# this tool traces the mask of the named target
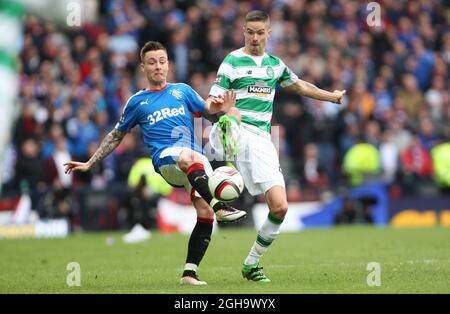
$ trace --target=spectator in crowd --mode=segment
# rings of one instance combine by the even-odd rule
[[[112,34],[110,45],[111,49],[115,52],[123,53],[128,52],[134,52],[138,50],[138,44],[140,37],[140,30],[145,24],[145,18],[138,12],[133,0],[110,0],[108,11],[109,11],[108,28],[109,33]]]
[[[159,174],[154,171],[153,165],[151,159],[147,157],[141,157],[133,165],[130,170],[127,182],[128,182],[129,193],[127,198],[125,206],[127,209],[127,221],[130,228],[139,223],[145,229],[156,229],[156,214],[157,200],[162,196],[168,196],[172,190],[172,188]]]
[[[419,124],[419,137],[422,144],[426,149],[427,151],[431,151],[431,150],[439,141],[439,137],[437,134],[436,129],[434,125],[427,115],[426,117],[420,119]]]
[[[17,190],[20,190],[20,182],[27,182],[29,189],[32,202],[32,209],[36,208],[40,198],[45,192],[47,187],[45,181],[44,162],[40,155],[40,148],[38,143],[34,138],[30,137],[23,140],[20,146],[20,150],[18,154],[17,161],[15,168],[15,185]]]
[[[121,144],[117,148],[117,155],[115,161],[115,179],[121,182],[125,182],[128,180],[129,172],[135,162],[144,154],[142,147],[139,146],[137,132],[134,131],[129,133],[124,139]]]
[[[412,136],[410,131],[404,126],[400,119],[395,119],[390,123],[389,128],[392,132],[392,140],[395,144],[399,150],[401,152],[409,146],[411,141]]]
[[[430,87],[425,94],[425,99],[430,108],[430,118],[435,122],[441,122],[445,103],[449,103],[449,97],[448,88],[445,87],[446,81],[443,76],[435,76],[432,79],[431,89]]]
[[[305,146],[304,151],[304,157],[302,170],[302,174],[303,182],[305,187],[323,189],[329,187],[329,179],[326,174],[319,158],[319,153],[317,145],[310,143]]]
[[[401,162],[403,169],[403,175],[402,182],[406,193],[415,193],[416,181],[423,181],[431,178],[433,171],[433,167],[431,158],[429,152],[423,144],[422,144],[418,135],[414,135],[410,144],[401,154]]]
[[[420,107],[423,105],[424,101],[423,94],[420,90],[418,86],[416,78],[411,74],[404,74],[402,77],[402,85],[396,95],[396,98],[405,105],[405,110],[407,114],[409,119],[413,120],[417,118],[417,114]]]
[[[392,133],[390,130],[386,130],[382,135],[382,141],[379,148],[383,182],[389,185],[395,182],[398,174],[399,162],[400,161],[399,156],[399,152],[398,148],[392,140]]]
[[[55,149],[50,158],[45,161],[45,170],[47,178],[47,183],[50,188],[47,191],[41,202],[39,204],[39,213],[41,217],[54,218],[66,218],[71,222],[77,212],[76,205],[73,199],[72,192],[73,176],[72,174],[66,175],[64,172],[64,166],[61,165],[71,156],[66,146],[66,141],[64,137],[59,134],[55,139]]]
[[[71,155],[80,157],[82,156],[86,156],[88,153],[89,144],[93,141],[99,140],[99,135],[100,131],[93,122],[90,118],[86,106],[77,111],[77,115],[68,121],[66,126],[72,149]]]
[[[450,141],[443,141],[435,146],[431,151],[431,155],[433,164],[434,174],[434,179],[443,193],[449,196],[450,192]]]
[[[348,181],[351,186],[358,186],[370,180],[375,180],[380,173],[381,168],[379,152],[377,148],[371,144],[361,141],[349,149],[344,157],[343,168],[348,177]]]
[[[377,77],[374,82],[373,93],[372,93],[375,100],[374,117],[380,121],[383,117],[383,113],[391,109],[393,105],[393,98],[391,94],[388,90],[386,80],[382,77]]]

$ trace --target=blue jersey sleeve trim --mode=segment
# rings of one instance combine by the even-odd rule
[[[136,107],[139,100],[137,96],[142,92],[140,90],[139,92],[130,97],[125,105],[119,121],[116,125],[116,128],[120,131],[125,132],[129,132],[137,123],[137,118],[136,113],[137,107]]]

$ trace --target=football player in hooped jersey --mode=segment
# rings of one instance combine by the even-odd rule
[[[66,173],[74,171],[87,171],[97,162],[103,159],[115,149],[129,130],[138,124],[143,132],[144,141],[149,148],[155,170],[171,185],[180,187],[184,186],[190,194],[194,206],[197,212],[197,223],[190,237],[185,268],[181,280],[181,284],[200,285],[205,285],[206,282],[199,280],[196,271],[198,266],[204,255],[209,243],[213,225],[214,213],[218,222],[233,222],[246,216],[246,212],[234,208],[213,198],[208,190],[208,174],[212,173],[212,168],[207,158],[201,154],[201,149],[194,139],[194,132],[189,112],[200,113],[205,111],[211,114],[228,111],[235,103],[235,94],[230,92],[218,97],[210,97],[206,102],[188,85],[181,83],[167,83],[168,65],[167,51],[163,45],[157,42],[147,42],[141,50],[141,69],[145,74],[148,80],[148,88],[140,91],[130,97],[124,108],[123,114],[114,129],[106,136],[93,156],[86,162],[70,161],[64,164]]]
[[[340,103],[345,92],[337,90],[330,92],[318,88],[314,85],[300,79],[277,57],[265,52],[266,43],[271,31],[269,17],[266,13],[259,11],[252,11],[246,15],[244,27],[245,46],[230,53],[223,61],[218,71],[216,80],[210,92],[210,97],[216,97],[234,89],[236,93],[236,105],[214,125],[210,135],[210,143],[221,143],[226,156],[234,156],[237,168],[243,176],[244,182],[251,195],[264,194],[269,208],[268,216],[258,232],[257,237],[242,267],[242,276],[248,280],[260,282],[270,282],[269,278],[263,273],[259,263],[261,257],[278,235],[281,224],[288,210],[288,206],[283,175],[280,171],[279,159],[275,148],[271,140],[270,131],[273,108],[273,102],[277,85],[292,90],[300,95],[331,102]]]

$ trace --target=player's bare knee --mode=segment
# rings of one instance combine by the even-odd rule
[[[286,202],[278,202],[280,203],[273,204],[270,209],[271,213],[276,217],[280,219],[283,219],[285,216],[288,210],[288,203]]]
[[[192,150],[188,149],[185,149],[180,153],[178,162],[177,163],[179,167],[182,171],[186,172],[189,167],[193,164],[196,163],[200,163],[202,162],[200,158],[197,153]]]

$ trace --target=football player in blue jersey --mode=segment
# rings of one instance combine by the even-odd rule
[[[64,164],[66,174],[75,171],[89,171],[94,164],[104,158],[116,148],[129,130],[138,124],[142,131],[145,144],[148,146],[155,170],[171,185],[179,187],[185,187],[189,193],[197,213],[197,222],[190,237],[186,262],[181,280],[181,284],[200,285],[205,285],[206,282],[199,280],[197,274],[197,268],[205,253],[211,238],[214,213],[218,222],[229,222],[236,221],[246,216],[246,212],[234,208],[213,198],[208,188],[208,176],[212,171],[211,165],[206,157],[202,154],[201,145],[196,143],[190,113],[199,114],[205,111],[210,114],[221,112],[226,112],[234,105],[236,96],[234,92],[228,92],[224,96],[211,98],[205,101],[188,85],[181,83],[167,83],[167,77],[169,66],[166,48],[158,42],[147,42],[141,50],[141,71],[146,75],[149,87],[134,94],[127,102],[120,119],[113,130],[104,138],[94,155],[86,162],[70,161]]]

